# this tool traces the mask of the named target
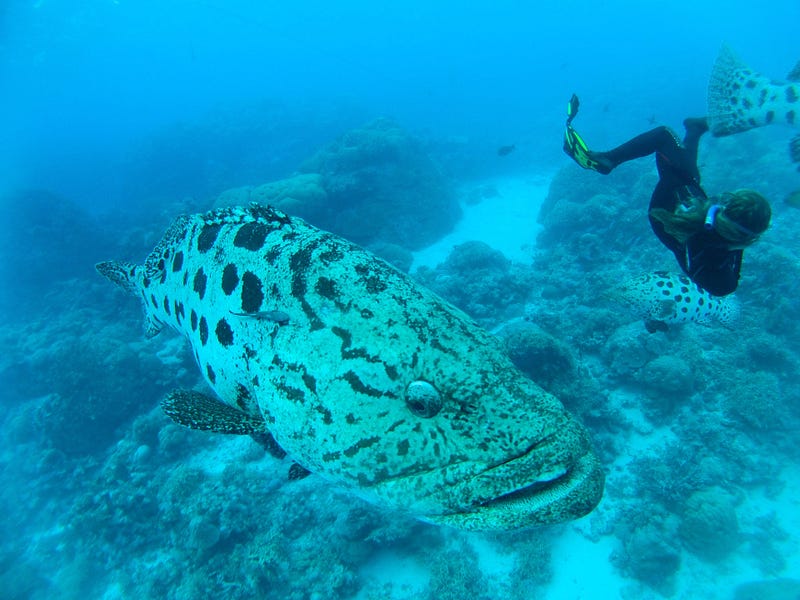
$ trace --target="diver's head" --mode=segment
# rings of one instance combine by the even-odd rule
[[[761,194],[749,189],[741,189],[733,192],[723,193],[716,203],[712,203],[708,210],[705,221],[705,228],[714,230],[734,248],[740,248],[748,246],[757,240],[762,233],[769,227],[771,218],[771,208],[768,202]]]

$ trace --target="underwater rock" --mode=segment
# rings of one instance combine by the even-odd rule
[[[423,267],[415,271],[415,278],[429,288],[466,312],[485,326],[493,325],[506,314],[510,317],[514,307],[519,310],[533,287],[532,274],[529,268],[510,261],[498,250],[481,241],[468,241],[453,248],[446,260],[434,269]]]
[[[305,173],[318,173],[328,199],[326,210],[309,216],[310,223],[363,245],[379,241],[397,244],[410,249],[418,249],[434,242],[451,230],[462,214],[453,188],[425,152],[420,142],[391,120],[378,119],[360,128],[351,130],[321,150],[299,169]]]
[[[689,551],[706,560],[713,562],[719,562],[735,550],[741,540],[735,506],[735,499],[724,489],[717,487],[710,487],[692,494],[686,503],[683,516],[678,531],[681,542]]]
[[[42,190],[27,190],[8,194],[0,199],[0,218],[3,224],[3,232],[0,236],[0,276],[3,282],[14,282],[13,306],[11,306],[12,294],[0,293],[0,309],[7,308],[17,315],[31,308],[39,307],[45,296],[53,292],[58,282],[78,277],[91,277],[91,266],[110,246],[92,217],[74,203],[61,196]]]
[[[736,370],[732,375],[732,383],[726,387],[723,405],[725,413],[749,428],[761,431],[768,431],[784,421],[786,416],[786,408],[783,404],[782,399],[781,383],[775,374],[762,371],[746,371]]]
[[[513,323],[503,328],[498,334],[505,342],[510,358],[519,369],[550,392],[555,393],[553,386],[560,383],[564,385],[576,377],[576,369],[575,360],[568,347],[533,323],[524,321]]]
[[[636,375],[637,379],[645,387],[647,400],[647,408],[661,416],[668,415],[682,404],[687,402],[694,390],[694,376],[688,363],[681,358],[673,355],[663,355],[650,360]]]
[[[328,214],[331,209],[328,203],[328,196],[322,184],[322,176],[316,173],[303,173],[292,177],[271,182],[256,186],[249,186],[231,189],[224,192],[218,197],[213,206],[214,209],[248,204],[254,202],[266,205],[271,205],[301,217],[312,223],[318,223],[330,218]]]
[[[662,592],[668,592],[673,584],[675,576],[680,566],[681,561],[679,552],[666,541],[667,537],[662,529],[650,523],[634,529],[624,543],[624,549],[612,556],[612,560],[621,570],[634,578],[651,587]]]

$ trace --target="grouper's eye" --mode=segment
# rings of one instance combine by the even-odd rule
[[[416,380],[409,384],[406,390],[406,403],[411,412],[418,416],[428,418],[435,416],[440,410],[442,406],[442,400],[441,395],[437,389],[429,382],[421,380]]]

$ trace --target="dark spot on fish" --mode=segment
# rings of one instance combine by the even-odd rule
[[[302,374],[302,379],[308,390],[312,392],[312,393],[316,393],[316,381],[314,377],[307,373]]]
[[[742,102],[743,106],[747,109],[751,109],[753,106],[753,104],[749,99],[745,98]]]
[[[799,97],[796,91],[794,86],[787,86],[785,93],[787,103],[793,103],[798,101]]]
[[[334,281],[326,277],[320,277],[315,284],[315,290],[319,295],[333,301],[337,298],[336,287]]]
[[[223,292],[228,296],[232,294],[239,282],[239,278],[236,265],[231,262],[224,267],[221,284]]]
[[[315,410],[321,414],[323,418],[323,422],[326,424],[331,424],[333,421],[331,411],[323,405],[315,405]]]
[[[320,260],[324,262],[327,265],[333,262],[341,260],[344,256],[342,252],[337,248],[333,248],[320,253],[319,256]]]
[[[256,251],[262,248],[264,244],[269,231],[266,225],[258,222],[252,222],[242,225],[238,230],[234,239],[234,246],[252,251]]]
[[[348,424],[355,424],[361,421],[361,418],[356,417],[353,413],[348,413],[345,418],[345,419]]]
[[[757,86],[757,82],[756,81],[751,79],[745,82],[745,87],[749,89],[753,89]]]
[[[398,373],[397,368],[391,365],[384,363],[384,367],[388,377],[393,381],[396,381],[399,377]]]
[[[175,301],[174,304],[174,313],[176,317],[178,324],[180,325],[182,319],[185,315],[184,310],[184,306],[181,302]]]
[[[306,278],[313,251],[318,247],[319,241],[308,244],[293,254],[290,259],[291,280],[291,293],[300,303],[303,311],[310,321],[310,329],[313,331],[326,327],[306,299],[307,285]]]
[[[242,311],[248,313],[255,313],[260,311],[264,296],[261,280],[255,274],[250,271],[246,271],[242,277],[242,288],[241,293],[242,307]]]
[[[765,120],[768,124],[773,122],[775,114],[774,111],[771,110],[766,112],[765,116]]]
[[[386,433],[390,433],[392,432],[398,427],[404,423],[405,423],[405,419],[401,419],[392,424],[386,431]]]
[[[384,392],[363,383],[356,373],[351,370],[341,376],[350,386],[355,392],[372,397],[379,398],[385,396]]]
[[[327,452],[322,455],[323,462],[339,461],[341,454],[338,450],[333,452]]]
[[[182,251],[178,251],[173,258],[172,269],[173,272],[179,272],[182,268],[184,259],[184,255]]]
[[[795,120],[795,115],[796,117],[795,111],[791,110],[786,113],[786,120],[788,124],[794,124]]]
[[[681,307],[681,312],[685,314],[688,313],[688,308],[686,306],[682,306],[684,307]]]
[[[167,296],[165,296],[163,301],[163,305],[164,309],[167,314],[167,315],[171,315],[170,304],[169,300]]]
[[[279,256],[280,256],[282,252],[280,247],[276,246],[272,248],[266,252],[266,259],[269,264],[274,264]]]
[[[656,282],[657,287],[663,287],[665,283],[663,280],[660,280]]]
[[[194,309],[192,309],[190,315],[190,321],[191,329],[196,332],[198,320],[197,315],[197,314]]]
[[[208,379],[212,385],[216,382],[216,377],[215,373],[210,364],[206,364],[206,368]]]
[[[143,286],[144,288],[148,288],[151,282],[151,279],[148,277],[144,277],[143,280]]]
[[[158,308],[158,303],[156,299],[155,295],[151,294],[150,298],[154,308]]]
[[[381,438],[378,436],[372,436],[372,437],[359,440],[357,443],[344,450],[343,453],[346,456],[350,458],[354,456],[360,450],[364,448],[368,448],[380,441]]]
[[[671,292],[669,290],[665,289],[663,290],[662,291],[662,295],[667,296],[671,296]]]
[[[199,331],[201,343],[202,345],[206,345],[208,338],[209,333],[208,326],[205,316],[201,316],[199,323]]]
[[[674,285],[672,281],[667,281],[666,284],[667,287],[670,288],[674,287]]]
[[[398,453],[399,456],[406,456],[408,453],[410,445],[408,439],[404,439],[397,443]]]
[[[692,299],[690,296],[685,296],[684,298],[684,302],[689,303],[691,303]]]
[[[674,298],[674,301],[677,302],[678,302],[682,301],[683,297],[684,296],[678,295],[677,294]]]
[[[202,266],[197,272],[193,280],[193,289],[198,295],[201,300],[203,299],[205,294],[207,281],[207,277],[204,272]]]
[[[704,298],[700,297],[698,300],[698,304],[699,306],[703,306],[705,302]]]
[[[242,384],[238,383],[236,387],[236,403],[241,409],[245,411],[249,409],[249,405],[248,401],[251,401],[251,396],[248,390]]]
[[[227,321],[223,318],[218,321],[215,331],[218,340],[221,345],[227,347],[233,344],[233,332]]]
[[[199,252],[204,253],[208,251],[212,247],[215,242],[221,228],[221,224],[205,224],[203,227],[198,237],[197,246]]]
[[[684,294],[686,294],[689,292],[689,288],[686,286],[682,286],[681,288],[681,292]]]
[[[365,319],[374,317],[374,313],[370,310],[366,308],[363,308],[360,313],[363,319],[364,317]]]

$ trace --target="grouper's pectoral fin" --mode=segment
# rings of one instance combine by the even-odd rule
[[[192,390],[173,390],[162,401],[162,409],[176,423],[195,429],[222,433],[246,435],[267,433],[263,419],[259,416],[254,416],[224,403],[217,398]]]

